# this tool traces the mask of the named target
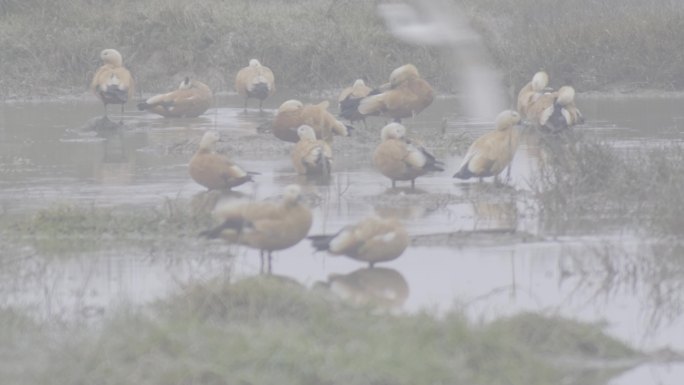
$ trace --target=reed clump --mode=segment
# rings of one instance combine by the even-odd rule
[[[684,147],[680,144],[667,144],[633,148],[616,148],[606,143],[578,135],[568,135],[561,137],[548,137],[542,140],[539,173],[532,184],[542,213],[543,220],[557,230],[564,227],[562,223],[613,223],[618,228],[626,225],[636,230],[645,229],[658,236],[682,235],[684,230],[684,196],[680,193],[684,187]]]

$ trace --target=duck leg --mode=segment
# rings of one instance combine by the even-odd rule
[[[272,251],[269,251],[268,254],[268,268],[267,272],[268,274],[272,274]]]

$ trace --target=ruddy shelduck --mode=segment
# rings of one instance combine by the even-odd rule
[[[399,257],[409,245],[409,236],[401,222],[395,218],[383,218],[374,215],[364,219],[353,225],[347,226],[334,235],[320,235],[308,237],[316,251],[326,251],[333,255],[344,255],[356,260],[369,263],[370,268],[379,262],[391,261]]]
[[[301,188],[297,185],[289,185],[285,187],[281,201],[263,201],[259,202],[247,201],[229,201],[223,204],[219,204],[213,213],[221,222],[217,227],[203,232],[200,235],[210,238],[216,238],[220,237],[234,243],[242,244],[260,250],[261,264],[263,271],[264,256],[268,255],[268,271],[271,272],[271,262],[272,252],[289,248],[301,241],[307,235],[312,224],[312,212],[301,203]]]
[[[358,108],[361,99],[367,96],[371,93],[372,89],[366,85],[363,79],[357,79],[352,86],[344,89],[339,95],[338,100],[340,111],[340,117],[349,120],[352,124],[356,121],[362,120],[365,126],[365,116],[359,113]]]
[[[273,135],[282,140],[294,143],[299,142],[298,128],[302,125],[307,125],[313,128],[317,139],[325,140],[326,142],[331,143],[334,135],[346,136],[350,136],[353,127],[345,125],[334,117],[328,110],[329,102],[325,101],[317,104],[304,104],[297,100],[289,100],[280,105],[272,124]]]
[[[541,128],[555,132],[561,131],[574,125],[583,123],[584,119],[581,113],[574,103],[575,91],[573,87],[569,86],[563,86],[555,92],[549,92],[544,94],[535,102],[529,107],[528,118],[533,124]]]
[[[565,128],[584,123],[584,118],[575,103],[575,89],[571,86],[566,85],[558,89],[558,95],[556,101],[556,105],[560,107],[559,123],[555,126],[564,126]]]
[[[406,128],[402,125],[398,123],[390,123],[383,128],[381,132],[381,142],[374,151],[373,158],[373,164],[382,174],[391,179],[392,183],[392,187],[396,187],[396,181],[411,181],[411,187],[415,188],[415,179],[420,176],[432,171],[444,171],[443,167],[443,163],[439,161],[419,143],[406,137]]]
[[[213,99],[213,94],[210,88],[202,82],[185,77],[176,90],[163,94],[156,95],[137,105],[138,109],[142,111],[145,110],[167,117],[196,117],[204,113],[211,106]]]
[[[220,140],[219,134],[214,131],[207,131],[202,137],[197,151],[191,159],[189,165],[189,173],[194,181],[210,190],[226,190],[238,186],[247,182],[252,181],[253,172],[247,172],[224,155],[215,152],[216,143]]]
[[[377,91],[383,91],[373,95],[374,91],[368,96],[360,100],[357,110],[362,116],[375,115],[382,115],[392,118],[396,122],[400,122],[402,118],[413,117],[431,104],[434,98],[434,91],[428,82],[421,78],[416,67],[411,64],[406,64],[396,69],[390,74],[390,83],[382,87]]]
[[[245,98],[244,109],[247,110],[247,103],[249,98],[254,98],[259,99],[259,108],[262,112],[263,101],[275,92],[275,88],[274,75],[270,68],[264,66],[256,59],[251,59],[248,66],[238,71],[235,80],[235,88],[239,95]]]
[[[316,139],[315,133],[312,127],[307,125],[303,125],[298,128],[298,134],[300,139],[292,149],[291,156],[292,162],[295,169],[299,174],[326,178],[330,176],[332,160],[332,150],[326,141]]]
[[[494,131],[484,134],[473,142],[469,148],[458,170],[454,177],[461,179],[468,179],[472,177],[479,177],[481,182],[483,178],[493,176],[497,180],[498,176],[511,162],[517,149],[519,140],[519,133],[515,126],[520,122],[521,118],[517,111],[507,110],[500,113],[497,117],[495,123],[496,127]]]
[[[124,105],[133,94],[134,83],[131,74],[123,65],[122,55],[116,49],[103,49],[100,54],[100,58],[104,64],[96,71],[91,83],[91,90],[103,101],[105,112],[105,118],[107,115],[107,104],[120,104],[122,117],[123,118]]]
[[[532,80],[523,87],[521,89],[518,95],[517,104],[517,110],[523,118],[527,116],[527,112],[530,107],[544,92],[549,82],[549,78],[547,73],[543,71],[539,71],[533,76]]]

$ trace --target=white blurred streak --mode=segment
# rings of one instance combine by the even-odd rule
[[[400,39],[409,43],[419,45],[439,45],[469,43],[480,39],[470,28],[461,28],[468,25],[460,14],[449,15],[434,6],[440,0],[425,2],[424,14],[420,14],[412,7],[404,3],[387,3],[378,5],[378,12],[384,19],[391,33]]]
[[[425,0],[419,3],[419,10],[405,3],[386,3],[378,5],[378,13],[384,20],[390,32],[399,39],[411,44],[420,45],[439,46],[446,50],[453,62],[451,76],[460,87],[465,110],[471,119],[493,121],[496,115],[508,106],[500,74],[492,65],[490,57],[479,36],[470,26],[461,9],[451,1],[443,0]]]

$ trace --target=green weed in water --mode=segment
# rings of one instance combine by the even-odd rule
[[[681,235],[684,230],[684,196],[681,192],[684,187],[684,148],[679,144],[673,144],[627,149],[618,149],[605,143],[572,133],[561,137],[547,136],[542,139],[539,174],[533,185],[542,214],[542,218],[553,231],[561,231],[567,223],[595,223],[603,221],[616,225],[648,230],[657,235]]]
[[[185,238],[189,237],[195,239],[200,231],[209,227],[214,223],[209,213],[222,194],[217,193],[200,193],[190,202],[167,199],[160,207],[139,207],[126,205],[111,207],[81,206],[73,203],[55,204],[47,208],[19,215],[8,216],[0,225],[0,230],[5,242],[12,240],[16,243],[27,242],[34,245],[38,250],[50,253],[65,253],[104,249],[106,244],[122,246],[137,242],[157,240]]]

